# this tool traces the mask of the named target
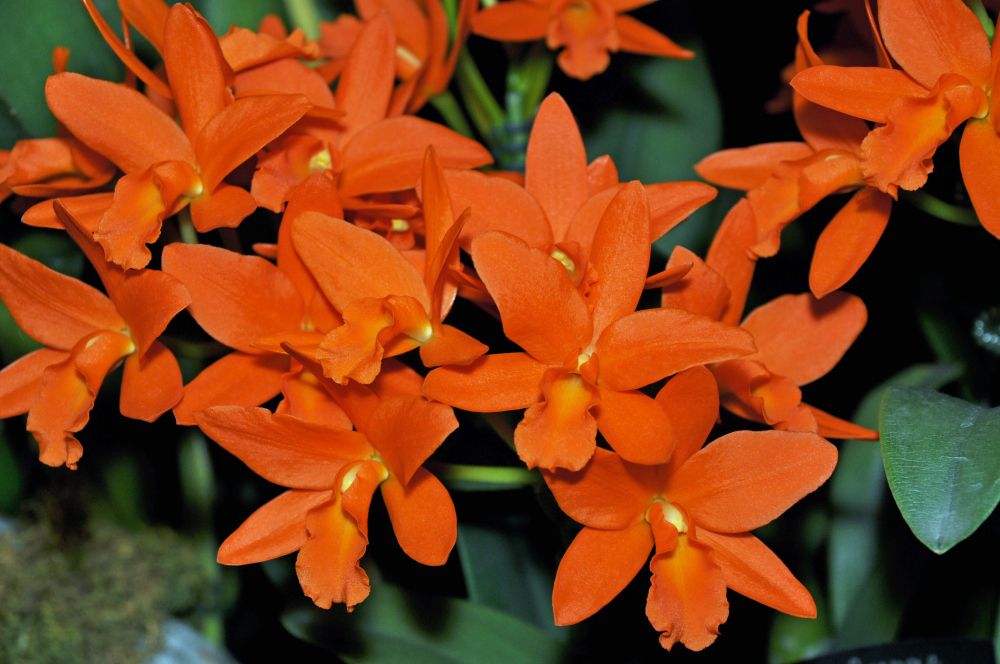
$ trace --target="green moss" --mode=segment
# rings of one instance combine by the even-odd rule
[[[118,664],[144,661],[161,648],[164,617],[189,611],[199,605],[199,593],[207,584],[206,574],[198,562],[194,546],[172,531],[154,528],[131,534],[108,524],[92,523],[86,536],[68,544],[65,538],[56,536],[50,526],[38,525],[16,528],[0,536],[0,661],[39,664],[91,661]]]

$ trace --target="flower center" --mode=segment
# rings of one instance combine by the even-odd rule
[[[396,233],[404,233],[410,230],[410,224],[405,219],[392,219],[391,224],[391,232]]]
[[[564,266],[569,273],[572,278],[575,273],[575,264],[568,254],[559,249],[555,249],[551,252],[550,256]]]
[[[663,521],[672,524],[679,534],[683,534],[687,532],[688,528],[683,512],[664,498],[660,497],[654,500],[653,504],[659,503],[661,507]],[[650,511],[652,508],[652,503],[644,516],[648,523],[650,519]]]
[[[309,161],[309,170],[313,172],[324,171],[330,169],[332,166],[332,158],[330,153],[327,149],[323,149],[312,156]]]

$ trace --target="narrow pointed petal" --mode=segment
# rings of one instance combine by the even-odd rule
[[[453,502],[444,485],[426,470],[419,467],[405,486],[397,477],[391,476],[381,485],[382,495],[398,542],[406,554],[416,561],[426,565],[436,566],[445,565],[457,539],[457,518]]]
[[[506,336],[523,348],[536,359],[551,365],[561,365],[571,354],[578,353],[589,343],[592,335],[592,325],[587,307],[563,266],[545,253],[529,247],[522,241],[502,233],[493,232],[481,236],[472,243],[472,256],[477,270],[498,307]]]
[[[49,347],[60,350],[70,350],[81,338],[99,330],[121,330],[127,325],[109,299],[92,287],[55,271],[5,245],[0,245],[0,297],[19,327],[32,338]]]
[[[719,418],[720,397],[716,380],[710,370],[700,366],[691,368],[678,374],[668,381],[656,396],[656,401],[666,413],[672,427],[675,445],[668,473],[672,473],[703,446]]]
[[[611,323],[635,311],[644,288],[645,278],[648,271],[650,252],[650,222],[648,201],[641,183],[633,182],[622,188],[606,209],[595,234],[588,264],[593,271],[595,280],[588,293],[588,303],[592,310],[593,334],[597,337]]]
[[[212,118],[198,135],[195,145],[205,190],[211,193],[226,176],[272,141],[276,139],[312,108],[307,98],[301,95],[261,95],[238,99]]]
[[[844,67],[829,65],[820,65],[803,70],[792,79],[791,84],[795,91],[815,104],[847,115],[882,124],[886,123],[893,105],[901,98],[919,98],[927,95],[927,89],[936,83],[937,77],[927,86],[922,85],[900,70],[881,67]]]
[[[547,7],[534,2],[522,0],[514,0],[496,4],[473,15],[470,22],[473,33],[488,38],[501,41],[532,41],[545,38],[551,18]]]
[[[561,559],[556,575],[552,598],[555,624],[560,626],[573,625],[589,617],[605,606],[625,588],[644,566],[653,547],[653,538],[648,524],[641,521],[620,530],[598,530],[586,527],[580,531]]]
[[[749,355],[755,348],[750,334],[738,328],[677,309],[654,309],[637,312],[617,321],[607,328],[596,344],[596,353],[600,360],[601,380],[618,390],[637,389],[670,375],[691,367]]]
[[[730,291],[723,277],[692,252],[679,245],[674,248],[666,268],[668,269],[686,264],[691,266],[685,275],[677,281],[664,287],[662,291],[661,307],[679,309],[717,320],[721,319],[729,303]]]
[[[950,72],[961,74],[977,85],[988,84],[990,68],[990,45],[982,26],[972,11],[959,0],[878,0],[878,14],[882,37],[893,58],[911,75],[927,87],[933,86],[941,75]]]
[[[506,179],[470,170],[447,170],[444,175],[454,209],[461,210],[471,208],[475,211],[464,227],[461,236],[464,246],[468,247],[472,239],[490,231],[503,231],[521,239],[530,246],[543,250],[551,247],[553,240],[549,224],[540,206],[524,188]]]
[[[423,391],[426,396],[461,409],[476,412],[498,412],[527,408],[541,399],[541,383],[548,366],[537,361],[526,353],[488,354],[467,366],[437,368],[428,374],[423,385]]]
[[[288,370],[288,357],[275,354],[261,355],[236,352],[224,356],[208,366],[184,387],[183,397],[174,409],[175,420],[181,425],[196,425],[196,414],[210,407],[227,405],[248,407],[257,406],[275,397],[280,392],[282,375]]]
[[[545,400],[528,407],[514,434],[515,446],[519,456],[529,469],[539,467],[545,470],[565,469],[576,471],[584,467],[594,454],[596,444],[597,422],[591,411],[597,398],[596,390],[576,374],[564,373],[547,380],[543,389]]]
[[[317,212],[304,212],[295,219],[292,235],[296,251],[316,279],[323,293],[341,313],[354,301],[366,298],[378,299],[392,295],[408,296],[417,299],[427,310],[431,305],[420,273],[410,264],[400,252],[381,236],[344,221],[331,218]]]
[[[714,199],[719,194],[715,188],[700,182],[683,182],[658,183],[644,186],[649,201],[651,224],[650,236],[652,241],[657,240],[690,216],[694,212]]]
[[[157,163],[165,161],[178,161],[195,162],[190,142],[176,123],[139,92],[125,86],[72,73],[64,73],[49,77],[46,83],[46,97],[49,107],[58,120],[70,130],[75,137],[92,149],[109,159],[127,173],[139,172]],[[108,123],[108,115],[113,111],[116,121]]]
[[[206,21],[191,8],[182,4],[171,6],[164,30],[163,59],[174,101],[181,119],[181,123],[192,143],[209,120],[224,109],[228,101],[228,87],[232,82],[233,74],[223,55],[216,36]]]
[[[170,100],[171,92],[169,87],[157,74],[150,70],[134,52],[117,35],[97,9],[92,0],[83,0],[84,6],[99,32],[107,44],[123,63],[134,75],[145,83],[151,96],[156,95],[166,100]],[[53,67],[57,74],[65,71],[65,59],[63,65]],[[162,23],[159,30],[162,36]]]
[[[693,541],[690,536],[681,536],[672,552],[653,556],[650,566],[653,577],[647,600],[646,614],[654,629],[660,632],[660,645],[669,650],[680,641],[690,650],[699,651],[715,642],[720,625],[728,618],[728,602],[726,598],[726,584],[721,571],[712,559],[710,550]]]
[[[381,13],[365,23],[349,54],[339,81],[336,94],[336,108],[345,112],[342,122],[346,129],[343,139],[344,144],[359,131],[386,117],[395,77],[396,65],[396,41],[392,25],[387,16]]]
[[[245,408],[233,406],[217,406],[196,414],[196,421],[203,432],[241,460],[255,472],[271,482],[291,488],[312,489],[327,489],[332,487],[341,468],[355,459],[368,457],[372,450],[365,437],[356,432],[335,430],[328,427],[305,422],[288,416],[274,415],[262,408]]]
[[[147,0],[118,0],[118,5],[124,18],[160,52],[164,51],[165,31],[167,18],[169,14],[169,6],[164,2],[151,2]]]
[[[715,532],[730,533],[744,533],[769,523],[799,500],[822,485],[831,474],[837,462],[837,448],[815,434],[774,431],[749,432],[738,431],[719,438],[691,457],[672,478],[666,492],[669,499],[682,507],[696,523]]]
[[[874,188],[866,187],[855,194],[827,225],[817,241],[810,269],[809,280],[810,289],[816,297],[822,298],[846,284],[856,273],[871,254],[886,228],[891,210],[892,198]]]
[[[1000,203],[997,199],[996,190],[997,179],[1000,175],[1000,138],[990,123],[985,121],[972,121],[966,125],[960,147],[960,157],[962,177],[978,217],[984,228],[994,236],[1000,238]]]
[[[37,398],[41,385],[42,376],[46,368],[63,361],[68,357],[67,352],[42,348],[21,357],[5,367],[0,372],[0,420],[26,413]]]
[[[562,97],[557,93],[551,93],[541,104],[536,115],[528,143],[525,170],[525,188],[538,201],[545,212],[551,225],[553,238],[557,242],[562,240],[575,213],[588,198],[587,161],[585,149],[579,129],[571,111]]]
[[[174,243],[164,248],[162,260],[165,272],[180,280],[191,294],[191,314],[212,337],[233,348],[254,353],[253,343],[256,339],[298,329],[304,313],[303,303],[294,285],[280,270],[267,260],[258,257],[242,255],[216,247]]]
[[[804,618],[816,618],[816,606],[809,592],[792,574],[780,559],[759,539],[749,534],[725,535],[698,528],[696,532],[697,540],[711,548],[713,561],[720,567],[727,586],[739,593],[786,614]]]
[[[97,230],[99,222],[112,203],[113,199],[113,192],[101,192],[58,199],[60,203],[68,211],[81,227],[86,229],[91,235]],[[37,203],[31,207],[23,214],[21,221],[28,226],[57,229],[63,229],[64,225],[59,219],[55,211],[54,200],[50,199]]]
[[[440,403],[429,401],[421,397],[396,397],[383,400],[374,411],[365,426],[365,433],[382,458],[392,474],[407,486],[416,471],[458,426],[458,422],[450,406]]]
[[[656,494],[662,490],[662,479],[657,468],[626,463],[619,455],[598,447],[591,461],[579,472],[560,470],[553,472],[544,472],[543,476],[559,505],[560,509],[577,522],[589,527],[604,530],[621,530],[642,519],[645,511]]]
[[[600,386],[600,403],[596,412],[598,428],[613,449],[627,461],[633,463],[650,465],[666,463],[674,449],[674,440],[671,422],[661,406],[652,398],[638,391],[620,391]]]
[[[340,181],[341,196],[354,197],[369,193],[401,191],[412,189],[419,178],[422,161],[428,145],[433,145],[443,168],[474,168],[492,163],[492,156],[482,145],[443,126],[414,116],[400,116],[379,121],[359,131],[343,148],[343,171]]]
[[[807,384],[828,373],[839,361],[858,336],[867,321],[867,310],[861,298],[839,291],[819,300],[808,294],[782,296],[755,309],[744,320],[742,327],[752,334],[758,351],[755,355],[744,359],[760,361],[773,373],[789,378],[799,386]]]
[[[756,224],[752,210],[746,199],[742,199],[727,214],[715,236],[706,256],[706,264],[722,276],[730,292],[729,300],[722,317],[723,321],[732,324],[738,323],[742,316],[751,281],[756,265],[757,257],[751,252],[751,248],[757,241],[757,233]]]
[[[776,142],[756,145],[743,148],[732,148],[713,153],[696,164],[695,169],[700,176],[716,185],[744,191],[752,189],[762,184],[782,162],[802,160],[812,155],[814,151],[808,144],[801,142]]]
[[[173,353],[160,343],[154,341],[142,357],[135,352],[126,359],[123,372],[120,399],[120,413],[126,417],[151,422],[178,404],[183,395],[183,382],[179,365]]]
[[[692,59],[695,53],[682,47],[664,35],[645,24],[627,15],[617,15],[614,20],[615,28],[618,34],[620,45],[622,51],[662,57],[681,59]]]
[[[307,513],[332,499],[333,495],[331,491],[303,491],[292,490],[283,492],[250,515],[220,546],[217,557],[219,563],[226,565],[245,565],[271,560],[299,550],[307,541],[306,517]]]
[[[816,423],[817,434],[825,438],[831,438],[861,440],[878,440],[879,436],[878,432],[839,418],[807,404],[801,405],[809,411]]]

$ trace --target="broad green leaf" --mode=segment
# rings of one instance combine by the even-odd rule
[[[563,661],[564,647],[548,633],[499,611],[461,599],[425,596],[407,592],[386,582],[374,583],[371,595],[350,614],[343,611],[325,611],[312,607],[289,610],[282,617],[283,626],[294,636],[329,650],[346,662],[426,664],[506,664],[510,662],[552,663]]]
[[[3,64],[3,84],[0,95],[12,118],[31,137],[55,136],[55,121],[48,110],[44,97],[44,81],[52,73],[51,54],[56,45],[70,48],[69,70],[111,80],[121,80],[123,68],[116,57],[105,44],[80,2],[63,0],[4,0],[0,16],[7,28],[0,42],[0,60]],[[112,25],[120,25],[120,17],[115,0],[94,0]]]
[[[838,464],[831,481],[831,501],[834,511],[827,552],[829,583],[829,601],[833,624],[838,630],[843,626],[876,564],[878,534],[877,515],[885,493],[885,476],[878,444],[871,441],[846,441],[841,444]],[[957,378],[961,371],[959,365],[943,363],[915,365],[895,375],[869,392],[854,413],[853,422],[874,429],[878,424],[878,409],[886,390],[892,385],[939,388]]]
[[[607,153],[615,160],[622,181],[638,179],[645,183],[664,182],[699,179],[693,169],[694,164],[721,146],[721,112],[707,60],[697,45],[685,45],[698,53],[693,60],[648,59],[632,68],[624,85],[626,97],[631,86],[642,100],[630,105],[616,107],[604,114],[596,127],[584,136],[590,159]],[[695,251],[701,251],[707,246],[712,230],[707,221],[708,213],[704,209],[656,243],[656,249],[663,256],[668,255],[675,244],[681,244]]]
[[[232,25],[256,30],[262,18],[268,14],[275,14],[285,19],[284,4],[281,0],[195,0],[194,5],[205,17],[211,24],[218,34],[225,34]]]
[[[459,524],[457,548],[469,597],[473,602],[499,609],[562,637],[567,633],[554,628],[551,599],[554,573],[545,563],[544,554],[532,546],[527,529],[510,526],[487,527],[483,524]]]
[[[973,533],[995,508],[1000,498],[1000,409],[988,409],[926,389],[891,387],[884,398],[880,415],[880,430],[883,459],[890,488],[905,520],[918,539],[934,552],[942,554]]]

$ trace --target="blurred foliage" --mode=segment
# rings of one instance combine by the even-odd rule
[[[190,543],[166,529],[147,529],[131,534],[105,522],[96,522],[87,533],[78,533],[69,540],[49,524],[13,527],[0,536],[0,612],[0,661],[24,664],[63,664],[76,661],[124,664],[144,661],[161,648],[163,623],[169,614],[189,611],[197,605],[204,578]]]

